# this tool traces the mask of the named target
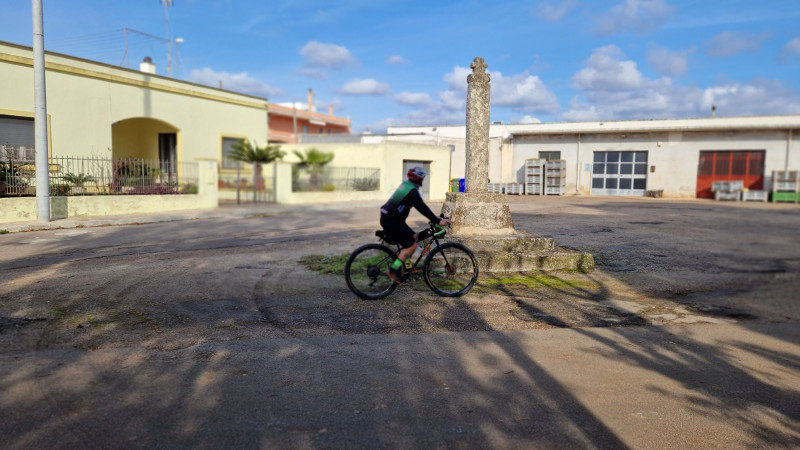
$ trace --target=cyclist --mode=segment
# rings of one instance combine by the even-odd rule
[[[431,221],[447,227],[452,222],[448,219],[437,217],[424,202],[418,190],[422,186],[426,173],[422,167],[413,167],[407,173],[407,180],[400,185],[390,198],[381,208],[380,223],[385,232],[389,242],[395,242],[402,246],[397,258],[385,273],[397,284],[402,284],[401,269],[406,259],[413,254],[417,241],[418,236],[405,222],[412,206]]]

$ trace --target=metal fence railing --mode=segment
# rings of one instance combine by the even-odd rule
[[[226,171],[220,170],[218,177],[218,187],[220,196],[220,200],[226,201],[234,199],[239,203],[244,202],[275,202],[276,198],[274,190],[274,176],[266,170],[267,164],[260,164],[257,166],[249,165],[246,171],[240,168],[235,172]]]
[[[54,196],[75,195],[99,195],[122,194],[150,195],[169,194],[192,194],[198,192],[198,175],[199,167],[197,162],[176,162],[140,159],[136,158],[115,158],[111,159],[70,157],[55,157],[49,159],[49,174],[50,194]],[[29,160],[4,158],[0,160],[0,196],[29,196],[36,195],[36,181],[35,160]]]
[[[295,164],[292,168],[292,192],[323,191],[375,191],[380,189],[380,169],[374,168],[330,167],[325,166],[321,168],[302,168]]]

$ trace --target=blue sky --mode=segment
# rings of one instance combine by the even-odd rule
[[[171,38],[183,38],[173,75],[192,81],[265,97],[272,102],[306,102],[307,89],[313,89],[318,110],[324,112],[333,104],[335,114],[353,119],[353,131],[383,132],[387,126],[463,124],[465,119],[466,78],[473,57],[484,57],[492,75],[492,120],[507,123],[690,117],[709,116],[712,103],[720,116],[800,114],[800,4],[797,0],[725,1],[664,0],[434,1],[343,0],[339,1],[177,0],[168,8]],[[166,36],[164,8],[159,0],[44,0],[45,49],[124,66],[125,27],[161,38]],[[31,1],[0,0],[4,25],[0,30],[0,40],[31,46]],[[166,43],[134,32],[128,34],[128,62],[134,69],[145,56],[152,57],[162,75],[167,67]]]

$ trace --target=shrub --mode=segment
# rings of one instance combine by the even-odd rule
[[[50,196],[64,196],[68,195],[71,189],[71,186],[67,184],[51,184],[50,187]]]
[[[81,173],[77,175],[73,173],[67,173],[63,175],[62,180],[64,182],[77,187],[82,187],[85,183],[89,182],[93,182],[96,180],[93,176]]]
[[[159,185],[152,185],[148,186],[145,186],[132,189],[129,193],[136,195],[161,195],[178,194],[179,192],[175,189],[171,187],[167,186]]]
[[[353,190],[358,191],[374,191],[379,189],[379,179],[375,178],[356,178],[351,183]]]

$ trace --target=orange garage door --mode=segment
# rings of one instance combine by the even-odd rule
[[[699,160],[696,197],[701,198],[714,198],[711,189],[712,183],[716,181],[728,181],[743,180],[744,187],[755,190],[763,189],[764,173],[764,150],[746,150],[742,151],[701,151]]]

